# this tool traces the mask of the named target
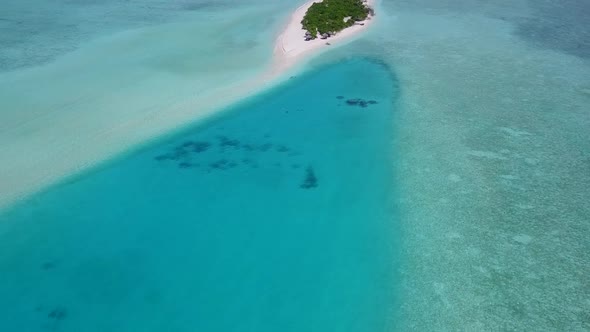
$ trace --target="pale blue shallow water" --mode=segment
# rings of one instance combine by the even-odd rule
[[[221,46],[227,50],[239,47],[243,52],[256,47],[258,43],[272,44],[272,38],[258,38],[262,26],[266,26],[268,34],[273,32],[272,26],[281,23],[282,16],[289,13],[290,6],[297,6],[297,1],[273,0],[83,0],[3,0],[0,5],[0,72],[17,70],[47,64],[97,38],[108,38],[121,32],[167,24],[192,21],[197,24],[204,23],[199,28],[201,39],[194,34],[195,41],[204,46],[200,53],[206,52],[207,48],[217,51]],[[122,56],[112,49],[111,55],[115,58]],[[253,13],[257,15],[258,19],[247,18]]]
[[[590,152],[590,40],[587,25],[589,1],[377,0],[378,23],[355,43],[326,52],[313,61],[327,63],[360,54],[386,62],[396,73],[402,88],[393,119],[394,180],[397,193],[392,200],[401,213],[394,221],[401,231],[399,278],[392,276],[390,284],[401,284],[395,298],[402,298],[393,319],[398,331],[589,331],[590,325],[590,174],[588,166]],[[270,0],[0,0],[0,205],[46,185],[55,174],[70,171],[65,160],[79,167],[123,151],[199,115],[206,94],[249,79],[263,70],[271,58],[274,38],[291,11],[304,1]],[[177,257],[183,257],[190,233],[179,239],[174,230],[134,227],[131,222],[97,217],[74,229],[72,220],[49,210],[50,197],[57,202],[61,194],[44,194],[2,217],[1,267],[0,330],[26,331],[52,327],[73,331],[186,330],[199,319],[193,311],[178,312],[181,303],[193,301],[198,290],[158,267],[174,266],[162,238],[172,238],[178,242]],[[306,309],[314,319],[291,306],[234,304],[233,312],[272,309],[301,315],[320,330],[319,318],[347,316],[341,323],[370,321],[368,316],[323,310],[331,295]],[[125,200],[115,205],[113,194],[93,198],[76,183],[80,196],[69,189],[72,203],[62,209],[75,216],[93,200],[104,200],[102,215],[130,206]],[[210,198],[220,205],[246,185],[221,187],[226,181],[208,179],[219,186],[219,194]],[[287,179],[298,186],[307,163],[289,174],[260,176],[246,181]],[[97,257],[98,248],[113,253],[83,264],[58,259],[72,255],[70,247],[81,257]],[[279,194],[250,207],[264,206],[269,217],[279,215]],[[321,185],[313,195],[324,195],[329,177],[313,162]],[[76,241],[82,231],[100,235],[81,249]],[[305,150],[333,156],[333,143],[313,147]],[[256,284],[254,264],[250,270],[236,267],[250,285]],[[159,261],[135,253],[162,246]],[[309,239],[303,249],[330,254],[328,249]],[[66,317],[57,324],[50,319],[51,309],[65,309]],[[325,201],[315,200],[306,207],[314,214]],[[137,237],[124,249],[118,237]],[[251,248],[242,257],[265,257]],[[121,227],[117,234],[106,235],[116,221]],[[168,176],[181,186],[190,186],[180,177]],[[285,253],[268,244],[268,251],[278,256]],[[120,179],[116,191],[129,197]],[[341,214],[361,207],[345,204]],[[294,203],[290,210],[300,213],[302,203]],[[143,177],[143,185],[156,180],[155,176]],[[58,279],[66,269],[74,278]],[[39,300],[38,313],[31,303],[34,296]],[[194,201],[203,197],[192,194],[184,199]],[[295,294],[302,287],[284,287]],[[308,327],[299,321],[291,329]],[[93,288],[80,280],[96,281]],[[210,154],[208,161],[225,158]],[[270,127],[265,117],[258,125]],[[141,299],[156,304],[140,306]],[[165,147],[145,158],[164,153]],[[138,209],[120,212],[132,216]],[[155,202],[166,207],[164,197]],[[238,285],[225,293],[237,293]],[[400,233],[395,229],[382,237]],[[223,319],[230,326],[235,319]]]
[[[397,229],[391,203],[394,194],[391,147],[393,107],[398,92],[396,80],[386,66],[371,60],[354,58],[323,67],[242,104],[205,123],[179,133],[37,195],[0,215],[0,331],[17,331],[383,331],[391,328],[390,313],[396,300]],[[348,105],[348,99],[361,98],[366,105]]]
[[[232,93],[237,96],[258,75],[266,70],[272,58],[274,42],[292,8],[297,6],[299,1],[247,0],[131,0],[90,1],[86,0],[8,0],[0,2],[0,162],[0,206],[4,207],[90,165],[104,160],[207,114],[236,100],[236,96],[223,100],[211,96]]]

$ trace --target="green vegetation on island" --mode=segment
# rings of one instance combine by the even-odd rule
[[[306,39],[315,39],[319,33],[324,38],[353,25],[359,21],[363,21],[372,13],[372,9],[365,5],[363,0],[324,0],[321,2],[312,4],[307,11],[302,21],[303,29],[307,30]]]

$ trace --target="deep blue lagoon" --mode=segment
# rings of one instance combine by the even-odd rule
[[[0,330],[5,331],[347,331],[385,331],[391,324],[390,315],[396,299],[396,218],[391,202],[393,193],[392,118],[397,82],[385,65],[368,59],[351,59],[317,69],[227,111],[220,116],[147,146],[40,194],[0,214]]]

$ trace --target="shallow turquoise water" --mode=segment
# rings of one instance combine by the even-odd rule
[[[274,0],[76,0],[3,0],[0,4],[0,73],[48,64],[71,52],[85,47],[87,42],[102,38],[109,38],[126,31],[161,27],[168,24],[181,24],[191,22],[197,25],[201,37],[191,31],[194,43],[202,46],[192,57],[198,57],[200,61],[206,62],[204,53],[214,54],[220,49],[227,50],[240,49],[247,58],[252,56],[251,48],[260,48],[254,52],[263,53],[268,46],[272,47],[273,26],[281,23],[282,16],[289,14],[292,5],[296,7],[298,1]],[[157,52],[164,65],[166,56],[173,56],[174,51],[160,52],[158,42],[165,42],[160,37],[150,41],[135,40],[135,44],[142,44],[143,51],[150,50],[152,55]],[[109,49],[111,64],[126,55],[123,48]],[[174,50],[180,53],[191,51],[191,45],[180,45]],[[218,58],[209,60],[209,64],[214,64],[230,54],[219,54]],[[190,60],[184,59],[184,63],[176,57],[177,66],[181,66]],[[190,25],[184,24],[184,31],[192,29]],[[183,29],[177,29],[176,34],[182,34]],[[266,30],[264,37],[258,35]],[[256,15],[258,19],[252,19],[252,15]],[[257,47],[260,42],[264,47]],[[90,68],[88,73],[93,74]]]
[[[583,0],[561,1],[487,1],[377,0],[378,23],[357,41],[326,53],[313,60],[324,63],[359,54],[382,60],[394,69],[402,87],[394,117],[395,185],[399,193],[392,199],[401,212],[395,222],[402,231],[399,298],[403,304],[396,316],[402,323],[398,331],[590,331],[590,200],[590,173],[587,168],[590,152],[590,40],[587,19],[590,2]],[[305,1],[267,0],[5,0],[0,5],[0,204],[11,201],[16,189],[53,176],[61,160],[89,151],[100,157],[118,153],[162,131],[178,124],[186,110],[175,105],[202,105],[203,96],[236,82],[244,82],[262,70],[272,56],[273,39],[292,10]],[[98,268],[74,268],[72,261],[59,260],[71,246],[82,253],[75,241],[56,247],[56,231],[69,229],[70,219],[39,211],[48,210],[48,194],[35,199],[41,207],[29,210],[34,222],[21,215],[27,211],[21,207],[2,228],[0,283],[1,290],[0,330],[36,331],[49,324],[50,308],[66,308],[67,316],[58,326],[64,330],[139,330],[140,313],[152,307],[146,329],[173,330],[194,318],[188,313],[176,313],[178,298],[165,278],[152,275],[159,265],[151,258],[104,260],[105,271],[121,271],[111,275]],[[62,284],[80,284],[58,278],[58,270],[77,275],[97,274],[95,292],[64,296]],[[131,289],[115,307],[114,300],[97,301],[99,293],[110,299],[118,287]],[[133,224],[121,223],[122,230],[141,238]],[[123,287],[118,278],[128,278],[128,284],[143,282],[146,286]],[[27,294],[38,299],[40,311],[35,313]],[[139,306],[141,296],[160,305]],[[306,164],[300,173],[291,172],[298,186]],[[320,182],[327,177],[315,166]],[[140,252],[155,240],[133,249]],[[121,245],[104,240],[104,247]],[[79,294],[81,286],[68,292]],[[102,325],[94,318],[104,316]],[[14,267],[7,276],[8,263]]]
[[[365,59],[353,59],[323,67],[255,99],[246,102],[207,123],[199,125],[42,193],[0,215],[0,330],[5,331],[357,331],[385,331],[391,324],[388,318],[395,301],[397,237],[395,215],[390,203],[393,198],[391,139],[393,104],[397,94],[396,81],[384,65]]]
[[[4,207],[58,181],[64,176],[78,172],[84,166],[102,161],[155,137],[237,100],[233,97],[216,103],[212,95],[240,91],[236,86],[244,86],[267,68],[272,58],[275,38],[292,10],[301,1],[269,0],[114,0],[103,1],[84,0],[8,0],[0,2],[0,162],[0,206]]]

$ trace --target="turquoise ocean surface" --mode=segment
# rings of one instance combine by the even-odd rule
[[[394,212],[390,207],[393,198],[391,145],[393,105],[397,95],[396,80],[382,63],[364,59],[351,59],[320,68],[239,105],[212,119],[120,158],[92,172],[86,173],[33,197],[0,215],[0,318],[2,331],[383,331],[391,324],[389,312],[395,302],[396,232]]]
[[[7,0],[0,2],[0,160],[9,162],[0,163],[0,207],[49,186],[58,179],[110,158],[150,139],[164,134],[259,90],[255,88],[238,96],[232,96],[228,91],[237,86],[248,88],[249,82],[266,69],[272,58],[275,39],[297,2],[264,0],[229,1],[223,0],[135,0],[83,1]]]
[[[590,39],[588,0],[548,1],[524,0],[376,0],[375,24],[351,43],[329,49],[280,77],[286,84],[273,88],[250,83],[270,68],[275,39],[293,10],[305,0],[2,0],[0,8],[0,332],[9,331],[519,331],[590,331]],[[227,91],[236,86],[251,87],[250,97],[208,119],[204,116],[239,100]]]

